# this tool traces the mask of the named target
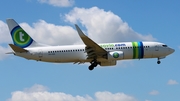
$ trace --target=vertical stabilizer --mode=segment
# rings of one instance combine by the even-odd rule
[[[24,30],[20,27],[14,19],[7,19],[6,21],[9,28],[10,33],[14,43],[14,45],[22,48],[31,47],[39,46],[39,44],[34,41]]]

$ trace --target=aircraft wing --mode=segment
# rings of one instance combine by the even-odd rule
[[[107,51],[101,47],[96,43],[84,34],[78,26],[78,25],[75,24],[75,26],[80,37],[86,46],[85,50],[86,50],[88,58],[89,59],[95,59],[100,57],[101,58],[105,58],[105,57],[107,53]]]

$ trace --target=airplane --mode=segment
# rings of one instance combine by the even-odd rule
[[[17,56],[25,58],[29,60],[33,60],[46,62],[59,63],[69,63],[71,62],[80,64],[88,62],[90,63],[89,70],[92,70],[99,65],[102,66],[111,66],[116,65],[118,60],[136,59],[157,58],[157,64],[161,64],[160,59],[164,58],[168,55],[172,54],[175,50],[167,46],[166,44],[158,42],[150,42],[142,41],[126,42],[108,43],[104,43],[98,44],[84,34],[79,27],[75,24],[76,29],[78,33],[84,44],[85,45],[72,45],[54,46],[46,45],[38,43],[28,35],[26,31],[13,19],[8,19],[6,20],[12,39],[14,44],[9,44],[13,51],[8,53],[9,54],[13,54]]]

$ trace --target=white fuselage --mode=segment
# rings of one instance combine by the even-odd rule
[[[29,36],[26,31],[22,29],[14,19],[6,19],[11,36],[14,44],[9,44],[9,45],[13,51],[14,52],[8,52],[8,54],[15,53],[13,54],[30,60],[34,60],[47,62],[64,63],[70,62],[79,63],[77,64],[88,62],[90,63],[89,70],[93,70],[97,65],[104,66],[110,66],[115,65],[117,64],[117,60],[132,59],[156,58],[158,59],[157,64],[161,64],[160,59],[164,58],[168,55],[174,52],[174,49],[173,49],[162,43],[156,42],[126,42],[110,43],[106,43],[98,44],[84,34],[77,24],[75,24],[76,29],[80,38],[83,41],[84,45],[79,45],[49,46],[42,44],[38,43]]]
[[[170,54],[174,52],[174,50],[168,47],[165,44],[157,42],[123,42],[119,43],[109,43],[99,44],[102,48],[109,52],[122,52],[123,56],[120,58],[109,58],[111,59],[103,58],[98,58],[98,61],[104,61],[104,62],[112,60],[116,60],[133,59],[153,58],[163,58]],[[90,62],[91,60],[87,58],[87,53],[85,47],[87,46],[83,45],[70,45],[66,46],[49,46],[43,47],[25,48],[30,52],[24,53],[14,53],[18,56],[23,57],[27,59],[38,60],[36,61],[53,62],[62,63],[71,62],[78,63],[76,62],[82,63],[86,62]]]

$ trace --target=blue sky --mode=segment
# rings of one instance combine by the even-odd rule
[[[180,67],[179,69],[180,44],[179,36],[180,30],[180,17],[179,8],[180,2],[176,0],[167,1],[157,0],[146,1],[142,0],[137,1],[121,0],[105,1],[101,0],[97,1],[93,0],[88,1],[82,0],[20,0],[16,1],[8,0],[0,0],[0,16],[0,78],[0,101],[180,101]],[[174,53],[162,60],[160,65],[156,64],[157,59],[133,60],[120,61],[117,66],[99,68],[95,68],[92,72],[88,70],[88,64],[83,64],[79,65],[71,63],[67,64],[59,64],[31,61],[11,55],[3,54],[11,50],[7,45],[12,42],[6,23],[6,18],[13,18],[38,42],[53,45],[78,44],[83,44],[75,29],[74,24],[77,23],[84,32],[91,38],[97,42],[138,41],[140,40],[157,41],[165,43],[176,50]],[[117,25],[120,30],[117,30]]]

